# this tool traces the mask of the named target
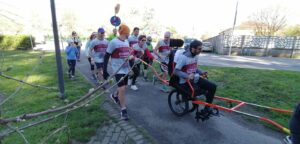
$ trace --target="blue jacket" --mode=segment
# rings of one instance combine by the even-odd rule
[[[77,56],[79,53],[77,48],[73,46],[67,46],[65,50],[66,56],[67,54],[67,59],[70,60],[77,60]]]

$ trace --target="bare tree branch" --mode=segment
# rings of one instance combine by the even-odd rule
[[[255,27],[256,35],[271,36],[275,35],[275,33],[281,29],[286,25],[286,20],[287,22],[286,16],[282,11],[280,7],[274,7],[276,8],[271,8],[263,9],[253,14],[252,18],[251,18],[255,23]]]
[[[87,99],[97,92],[100,89],[109,82],[110,79],[121,69],[124,64],[128,62],[128,59],[126,59],[126,61],[119,67],[117,71],[112,74],[103,84],[99,86],[94,90],[86,94],[82,97],[69,104],[60,107],[55,109],[50,109],[43,111],[35,113],[25,114],[20,115],[12,118],[0,118],[0,124],[5,124],[13,122],[18,122],[23,120],[35,118],[40,116],[48,114],[62,111],[72,107]]]
[[[63,126],[57,129],[50,134],[45,138],[43,139],[41,143],[43,144],[46,143],[47,140],[57,133],[61,131],[62,131],[68,127],[65,125],[63,125]]]
[[[23,83],[18,87],[16,88],[15,92],[10,95],[2,101],[0,102],[0,106],[2,105],[14,96],[21,90],[24,85],[24,83]],[[35,67],[30,71],[32,72],[29,72],[26,76],[23,81],[25,81],[23,82],[27,81],[28,78],[31,73],[33,73],[42,62],[44,54],[45,54],[43,51],[42,53],[39,57],[39,63],[35,65]]]
[[[29,83],[22,80],[17,79],[6,75],[1,72],[0,71],[0,76],[5,78],[20,82],[21,83],[23,83],[29,85],[33,87],[42,88],[50,90],[57,90],[57,88],[55,87],[49,87],[33,84]]]
[[[73,106],[72,108],[68,109],[65,110],[65,111],[48,118],[40,120],[40,121],[26,125],[18,129],[21,130],[32,127],[36,125],[41,124],[56,118],[60,116],[65,114],[82,107],[94,100],[98,97],[102,95],[105,92],[101,92],[100,94],[93,97],[92,97],[78,106]],[[0,140],[4,138],[12,133],[16,132],[16,130],[5,130],[5,131],[0,133]],[[124,77],[126,77],[129,73],[123,77],[117,82],[109,88],[107,89],[110,89],[117,85],[118,83],[124,79]],[[115,75],[112,75],[105,83],[98,87],[99,88],[100,88],[108,82],[110,78],[111,78]],[[122,66],[115,72],[117,73],[120,69]],[[91,92],[93,92],[97,90],[96,88],[94,91]],[[132,66],[131,71],[133,68]],[[104,100],[103,104],[105,102]],[[136,65],[135,63],[134,65]]]
[[[17,132],[22,138],[26,144],[29,144],[28,140],[26,138],[21,131],[17,128],[13,127],[9,125],[7,125],[9,128]]]

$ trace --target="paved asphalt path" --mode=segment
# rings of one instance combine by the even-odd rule
[[[201,53],[199,56],[198,61],[200,65],[218,66],[227,67],[232,67],[251,68],[260,69],[281,70],[300,71],[300,59],[281,58],[267,57],[263,57],[243,56],[234,56],[220,55],[205,53]]]
[[[222,112],[223,116],[219,117],[213,117],[207,121],[198,123],[194,118],[195,114],[193,113],[180,117],[173,115],[168,106],[167,99],[168,94],[160,92],[157,85],[154,85],[150,82],[145,82],[141,79],[138,79],[137,85],[140,89],[138,91],[134,91],[128,88],[126,92],[127,107],[128,109],[130,118],[132,122],[144,128],[156,139],[158,143],[167,144],[171,143],[182,144],[280,144],[282,139],[284,138],[284,134],[272,130],[254,122],[250,122],[238,115]],[[263,64],[264,61],[268,61],[270,59],[261,60],[261,58],[251,57],[242,58],[246,61],[241,62],[224,56],[202,54],[202,56],[211,59],[207,65],[227,66],[234,65],[232,64],[242,66],[249,64],[247,67],[253,68],[256,62],[258,66],[257,68],[269,68],[267,65],[271,67],[272,65],[276,67],[270,69],[283,69],[285,68],[289,70],[299,70],[299,68],[294,68],[294,65],[280,67],[280,62],[273,61],[273,64]],[[88,61],[82,56],[81,62],[77,63],[77,66],[82,73],[88,77],[90,77]],[[246,62],[247,59],[252,63]],[[215,64],[211,64],[214,62],[218,62]],[[291,62],[286,64],[292,64]],[[300,60],[295,60],[296,62]]]

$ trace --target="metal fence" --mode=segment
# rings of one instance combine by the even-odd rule
[[[271,52],[276,50],[277,55],[282,55],[279,53],[285,53],[284,55],[288,54],[286,53],[290,53],[289,57],[293,57],[294,51],[298,54],[299,51],[300,53],[300,37],[290,37],[268,36],[249,36],[247,35],[233,36],[233,38],[229,35],[219,35],[204,41],[208,41],[212,43],[215,52],[221,54],[226,54],[228,53],[228,49],[231,43],[236,53],[240,54],[239,50],[243,54],[244,49],[248,49],[246,50],[252,49],[252,50],[256,49],[260,49],[260,52],[265,51],[263,52],[266,53],[261,55],[271,54],[273,53]],[[232,43],[231,42],[232,39]]]
[[[237,47],[243,48],[241,47],[256,48],[274,48],[291,49],[293,48],[293,44],[295,49],[300,49],[300,38],[294,37],[286,37],[268,36],[246,36],[242,35],[244,36],[234,36],[232,40],[232,47]],[[225,35],[224,38],[224,47],[230,47],[230,39],[231,41],[230,35]]]

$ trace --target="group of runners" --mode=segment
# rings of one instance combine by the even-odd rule
[[[206,102],[212,104],[217,87],[217,85],[204,77],[208,74],[207,73],[198,69],[197,60],[197,55],[199,55],[202,49],[202,42],[198,40],[194,40],[190,45],[183,48],[178,48],[183,46],[183,41],[179,39],[171,39],[171,33],[167,31],[164,34],[164,38],[158,41],[155,47],[151,46],[152,38],[149,36],[139,34],[140,30],[137,26],[134,28],[132,33],[130,36],[130,29],[127,25],[121,24],[117,29],[113,29],[113,34],[106,39],[105,36],[106,31],[104,28],[100,28],[91,34],[86,44],[85,53],[89,62],[92,77],[100,83],[108,79],[110,75],[114,76],[118,86],[117,90],[110,94],[110,98],[121,107],[121,119],[125,120],[129,119],[126,107],[125,96],[126,86],[129,85],[131,90],[138,90],[136,83],[141,72],[145,81],[148,81],[148,65],[152,65],[153,61],[159,62],[161,71],[160,78],[166,80],[168,76],[174,75],[178,77],[178,85],[185,89],[189,89],[187,82],[188,79],[195,89],[201,89],[206,91]],[[80,51],[81,43],[77,36],[76,32],[72,32],[72,37],[68,42],[69,44],[66,49],[67,56],[69,67],[68,71],[70,78],[74,77],[76,61],[80,61]],[[166,84],[162,83],[161,91],[166,92],[170,92],[170,87]],[[206,105],[203,110],[208,114],[212,113],[212,109]],[[109,59],[112,71],[108,71]],[[297,118],[293,118],[292,122],[293,126],[295,122]],[[141,70],[141,65],[144,65],[143,70]],[[294,115],[299,116],[299,113]]]
[[[196,40],[192,42],[188,50],[181,50],[175,55],[174,49],[175,50],[183,45],[183,40],[171,39],[171,33],[167,31],[164,34],[164,38],[158,41],[155,47],[152,46],[152,36],[140,35],[140,30],[138,27],[134,27],[131,36],[130,33],[130,29],[127,25],[121,24],[118,29],[113,29],[113,34],[106,39],[105,36],[106,32],[104,28],[100,28],[91,34],[85,48],[85,54],[89,62],[92,78],[96,80],[100,84],[108,78],[110,74],[114,74],[118,87],[116,91],[110,94],[111,99],[121,107],[121,119],[127,120],[128,118],[125,101],[125,89],[127,84],[130,88],[135,91],[139,89],[136,83],[141,72],[144,80],[148,82],[148,66],[152,64],[154,60],[160,64],[161,72],[159,76],[162,80],[167,80],[169,71],[170,76],[174,72],[174,74],[181,78],[179,85],[186,86],[184,79],[189,79],[205,88],[209,93],[207,97],[209,103],[211,103],[216,89],[216,85],[209,81],[198,76],[204,74],[204,73],[197,68],[197,63],[196,56],[200,53],[202,45],[201,41]],[[80,52],[81,42],[76,33],[77,32],[72,32],[72,38],[68,40],[69,45],[67,46],[66,50],[69,67],[69,71],[68,71],[70,78],[74,77],[76,61],[80,61]],[[171,88],[167,84],[162,82],[161,92],[169,92]],[[177,64],[174,70],[170,70],[168,66],[173,62]],[[112,71],[108,71],[108,67],[109,59]],[[174,53],[175,58],[170,59],[171,53]],[[209,112],[209,107],[206,107],[207,111]],[[141,65],[143,65],[143,70],[141,70]],[[106,89],[106,85],[102,88]]]

